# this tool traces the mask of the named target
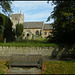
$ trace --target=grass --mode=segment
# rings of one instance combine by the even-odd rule
[[[18,47],[24,46],[22,47],[29,46],[30,47],[31,46],[35,46],[35,47],[39,46],[39,47],[43,46],[47,47],[52,46],[58,46],[56,44],[52,43],[47,43],[47,40],[43,38],[41,39],[29,40],[23,40],[20,42],[16,42],[4,43],[0,43],[0,46],[20,46]]]
[[[43,74],[75,74],[75,61],[50,61],[46,62],[43,62],[43,68],[44,66],[42,73]]]
[[[75,74],[75,61],[47,61],[43,62],[43,67],[42,74]],[[7,61],[0,61],[0,74],[6,74],[6,71],[8,68],[6,64]]]
[[[0,74],[5,74],[7,69],[9,68],[6,66],[6,61],[1,61],[0,59]]]

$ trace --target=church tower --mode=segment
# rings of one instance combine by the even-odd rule
[[[19,23],[23,24],[24,22],[24,15],[23,13],[22,15],[20,10],[20,14],[12,14],[11,16],[11,20],[13,23],[13,24],[12,28],[15,29],[16,29],[16,25],[17,23],[21,24]]]

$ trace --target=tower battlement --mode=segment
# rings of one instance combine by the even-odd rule
[[[12,14],[11,16],[11,20],[13,23],[13,24],[12,28],[15,29],[16,28],[16,24],[19,23],[23,24],[24,22],[24,15],[23,13],[22,15],[20,10],[20,14]]]

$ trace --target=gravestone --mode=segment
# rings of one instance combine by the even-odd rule
[[[4,38],[4,43],[6,43],[6,38]]]

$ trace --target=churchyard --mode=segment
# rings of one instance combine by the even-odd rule
[[[43,62],[43,69],[41,73],[39,74],[75,74],[75,61],[45,61],[47,62]],[[6,65],[6,61],[1,61],[0,59],[0,74],[8,74],[7,70],[8,68]]]
[[[44,70],[43,68],[42,74],[75,74],[75,61],[49,61],[47,62],[43,62]]]
[[[30,46],[28,47],[32,46],[37,47],[41,46],[39,47],[44,46],[45,47],[52,46],[56,46],[58,44],[53,43],[49,43],[47,42],[48,40],[49,39],[42,38],[33,40],[32,39],[30,40],[23,40],[18,42],[18,41],[11,42],[3,43],[5,42],[0,42],[0,46],[14,46],[23,47]]]
[[[49,58],[50,59],[46,61],[46,58],[43,62],[43,68],[41,72],[39,73],[42,74],[75,74],[75,61],[71,60],[69,61],[65,60],[67,61],[61,60],[63,61],[59,60],[55,59],[57,60],[53,60]],[[34,48],[36,51],[36,53],[39,48],[41,51],[45,49],[48,50],[45,48],[49,47],[48,51],[50,48],[51,47],[57,47],[58,45],[54,43],[47,43],[47,39],[43,39],[42,37],[42,39],[28,40],[24,40],[17,42],[16,41],[14,42],[5,43],[3,42],[0,43],[0,48],[2,45],[3,49],[5,46],[5,48],[10,47],[14,47],[12,48],[16,47],[19,48],[20,47],[24,47],[22,48],[27,47],[29,48],[36,47]],[[0,60],[0,74],[8,74],[7,69],[8,71],[8,61],[6,60]],[[25,50],[26,49],[28,48],[25,48]],[[35,53],[34,50],[33,52]],[[45,55],[44,52],[43,54]],[[37,46],[37,50],[36,48]]]
[[[29,2],[23,5],[21,1],[19,4],[19,2],[15,4],[15,1],[8,1],[4,0],[6,1],[0,1],[0,9],[1,7],[0,14],[0,74],[24,74],[22,73],[27,74],[75,74],[75,1],[68,1],[62,0],[58,1],[56,0],[52,0],[51,2],[48,0],[44,2],[44,1],[38,3],[38,0],[36,4],[36,2]],[[25,69],[27,68],[26,66],[32,67],[34,65],[35,67],[37,63],[37,68]],[[23,56],[21,59],[21,56],[17,56],[19,54]],[[47,3],[48,5],[50,4],[52,5],[47,7]],[[22,9],[19,14],[19,12],[17,12],[21,9]],[[11,59],[12,56],[16,56],[15,57],[14,57]],[[40,66],[38,65],[41,65],[41,69],[39,68]],[[17,9],[16,7],[17,4]],[[42,57],[37,57],[40,56]],[[15,10],[14,8],[15,6]],[[20,9],[18,9],[19,7]],[[22,10],[22,14],[21,12]],[[49,12],[49,16],[48,14]],[[16,67],[17,65],[17,69]],[[23,6],[20,6],[21,5]],[[14,54],[16,55],[13,55]],[[9,68],[10,67],[12,68]],[[14,67],[16,68],[13,68]]]

